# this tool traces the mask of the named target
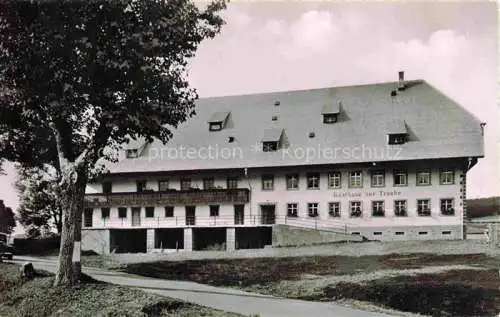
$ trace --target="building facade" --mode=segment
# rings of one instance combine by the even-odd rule
[[[465,235],[463,221],[466,214],[466,174],[483,154],[483,125],[457,104],[423,81],[405,81],[401,74],[398,82],[359,86],[339,87],[301,91],[201,99],[197,105],[197,115],[174,131],[174,137],[166,145],[135,140],[129,143],[118,163],[107,165],[110,172],[97,183],[89,185],[85,201],[82,238],[83,248],[103,253],[114,252],[148,252],[161,249],[183,250],[260,248],[272,243],[273,230],[279,225],[335,232],[340,236],[360,236],[370,240],[405,240],[462,239]]]

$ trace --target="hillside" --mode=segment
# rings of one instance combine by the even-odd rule
[[[467,212],[469,218],[476,218],[495,215],[496,214],[500,214],[500,196],[495,197],[481,198],[475,199],[471,199],[467,200]]]

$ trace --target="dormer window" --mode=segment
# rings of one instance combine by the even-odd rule
[[[388,121],[387,128],[388,144],[393,145],[403,144],[407,142],[408,140],[408,131],[405,120],[394,120],[389,122]]]
[[[336,114],[323,114],[323,123],[329,124],[332,123],[336,123],[338,119],[338,115]]]
[[[263,142],[263,150],[264,152],[268,152],[277,151],[278,147],[278,142],[271,141],[273,142]]]
[[[389,139],[388,143],[392,145],[398,144],[402,144],[406,143],[406,134],[391,134],[390,136],[389,134]]]
[[[134,139],[131,137],[129,137],[128,142],[125,146],[125,152],[126,158],[138,158],[141,154],[147,143],[145,139],[141,137]]]
[[[230,113],[228,112],[216,112],[211,118],[208,122],[209,124],[209,131],[219,131],[223,129],[224,129],[226,123]]]
[[[339,102],[336,102],[332,103],[328,103],[324,105],[321,112],[323,116],[323,123],[328,124],[336,123],[338,120],[338,114],[340,113],[340,109],[341,103]]]
[[[264,134],[261,140],[263,152],[272,152],[276,151],[280,148],[283,130],[281,129],[268,129],[264,131]]]
[[[210,123],[209,126],[209,131],[218,131],[222,130],[222,123]]]

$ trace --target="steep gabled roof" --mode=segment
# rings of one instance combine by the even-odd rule
[[[388,161],[483,156],[483,139],[479,120],[458,104],[424,81],[407,81],[407,88],[393,97],[394,83],[387,83],[246,95],[206,98],[197,100],[196,115],[173,131],[173,137],[165,147],[160,141],[147,145],[139,159],[125,159],[118,163],[109,165],[110,171],[114,173],[204,169],[244,168],[274,166],[287,166],[321,164],[337,164],[359,162]],[[262,152],[261,142],[266,130],[273,127],[280,131],[286,131],[285,146],[276,152]],[[231,125],[215,133],[208,130],[208,122],[213,119],[215,113],[227,113],[231,112]],[[411,136],[410,141],[400,145],[387,145],[388,126],[395,131],[407,131]],[[327,104],[335,107],[341,104],[342,110],[335,124],[323,124],[322,113]],[[233,153],[234,157],[221,159],[221,155],[206,157],[208,147],[217,152],[225,151]],[[352,155],[355,149],[370,149],[379,153],[378,157],[363,155]],[[315,157],[306,159],[298,153],[308,149],[315,149]],[[191,149],[205,155],[193,156],[180,155],[183,150]],[[394,151],[388,153],[387,149],[400,149],[397,156]],[[330,156],[320,152],[329,148]],[[229,137],[234,137],[234,142],[228,142]],[[178,151],[163,151],[167,148]],[[384,157],[379,155],[385,150]],[[272,116],[278,116],[274,122]],[[314,137],[309,136],[314,131]],[[217,114],[217,118],[224,116]]]

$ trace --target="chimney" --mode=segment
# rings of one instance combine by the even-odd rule
[[[399,71],[398,74],[399,78],[398,85],[398,90],[404,90],[406,87],[404,79],[404,71]]]

